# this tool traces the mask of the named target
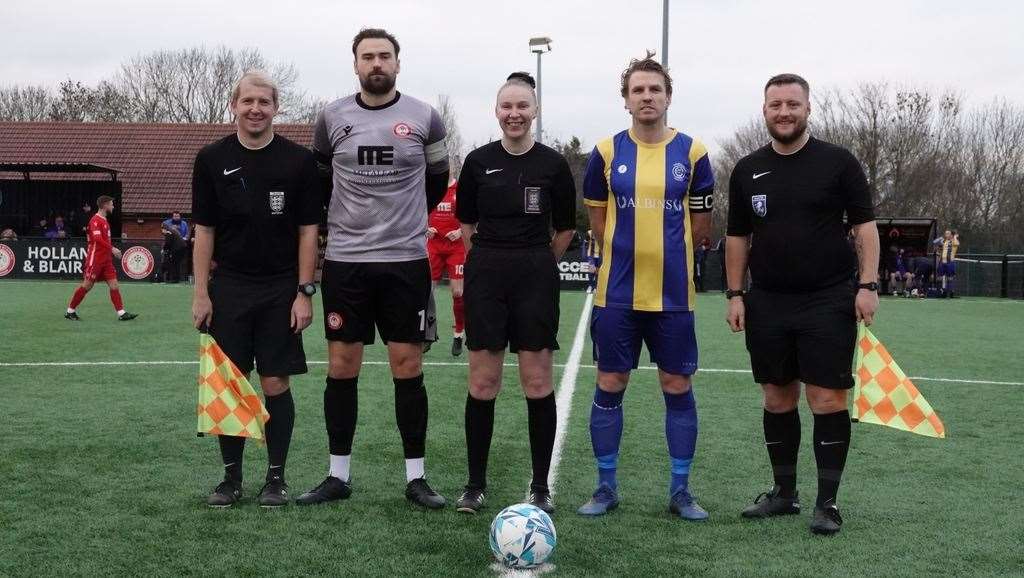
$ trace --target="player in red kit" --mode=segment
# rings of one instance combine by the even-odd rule
[[[427,248],[432,280],[435,285],[441,278],[443,270],[447,270],[453,298],[454,336],[451,350],[452,356],[459,356],[462,352],[464,336],[463,270],[465,260],[465,247],[463,242],[460,224],[455,215],[456,207],[456,181],[452,180],[443,199],[429,216],[427,234],[428,239]]]
[[[84,281],[75,291],[65,314],[66,319],[78,321],[80,318],[75,310],[98,279],[106,281],[110,291],[110,298],[120,321],[127,321],[137,318],[136,314],[125,311],[122,300],[112,259],[121,257],[121,251],[112,245],[110,227],[107,218],[114,210],[114,199],[108,196],[100,196],[97,200],[97,213],[91,218],[87,227],[88,248],[84,265]]]

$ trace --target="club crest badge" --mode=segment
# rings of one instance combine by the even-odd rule
[[[282,215],[283,213],[285,201],[285,193],[282,191],[271,191],[269,194],[269,200],[271,212],[272,215]]]
[[[678,162],[672,165],[672,175],[674,179],[678,182],[682,182],[686,179],[687,175],[687,167],[682,163]]]
[[[756,215],[762,218],[766,216],[767,210],[766,195],[762,194],[760,195],[753,195],[751,198],[752,209]]]

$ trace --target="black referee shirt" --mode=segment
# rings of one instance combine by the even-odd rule
[[[462,223],[477,224],[477,229],[471,240],[473,245],[488,248],[513,249],[547,247],[551,242],[551,229],[563,231],[575,228],[576,206],[575,184],[567,162],[558,151],[537,142],[529,151],[519,155],[509,154],[498,140],[471,151],[467,156],[459,178],[457,192],[457,218]]]
[[[249,275],[272,275],[296,272],[298,268],[298,226],[320,224],[322,209],[318,171],[311,151],[279,135],[275,135],[270,143],[261,149],[251,150],[241,145],[235,133],[203,148],[196,156],[193,173],[192,206],[194,224],[215,227],[213,259],[218,270]]]
[[[732,236],[752,235],[749,266],[754,286],[769,291],[792,293],[809,291],[829,287],[850,279],[856,268],[856,257],[847,239],[844,215],[851,226],[874,220],[874,211],[869,187],[861,165],[851,153],[843,148],[811,137],[802,150],[790,155],[779,155],[769,144],[740,159],[730,177],[727,235]]]

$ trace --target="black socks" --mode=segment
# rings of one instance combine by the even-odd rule
[[[533,475],[531,490],[548,490],[548,478],[557,425],[555,396],[553,392],[545,397],[537,399],[527,398],[528,418],[528,424],[531,452]]]
[[[796,489],[796,474],[797,460],[801,436],[801,425],[798,409],[783,413],[774,413],[764,410],[763,417],[763,423],[765,442],[772,467],[775,484],[781,488],[781,495],[785,497],[792,497]]]
[[[267,477],[284,477],[284,470],[293,430],[295,415],[295,408],[291,390],[289,389],[278,395],[274,396],[265,396],[265,404],[270,417],[266,425],[265,431],[268,454],[268,472]]]
[[[398,427],[402,440],[405,459],[416,459],[425,457],[425,443],[428,419],[428,403],[427,392],[423,385],[423,374],[410,378],[394,378],[395,390],[395,408]]]
[[[324,395],[324,412],[329,441],[329,454],[340,456],[350,455],[356,424],[358,411],[357,400],[357,389],[358,377],[339,379],[327,377]]]
[[[814,449],[818,472],[818,493],[815,507],[822,508],[835,503],[851,439],[851,424],[849,411],[844,410],[836,413],[814,415]]]
[[[469,478],[467,486],[474,489],[484,489],[486,485],[486,470],[493,430],[495,400],[479,400],[467,394],[465,413],[465,425]]]

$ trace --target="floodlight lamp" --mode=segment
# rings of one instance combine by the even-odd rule
[[[529,43],[530,51],[536,53],[550,52],[552,40],[548,37],[536,37],[530,38]]]

